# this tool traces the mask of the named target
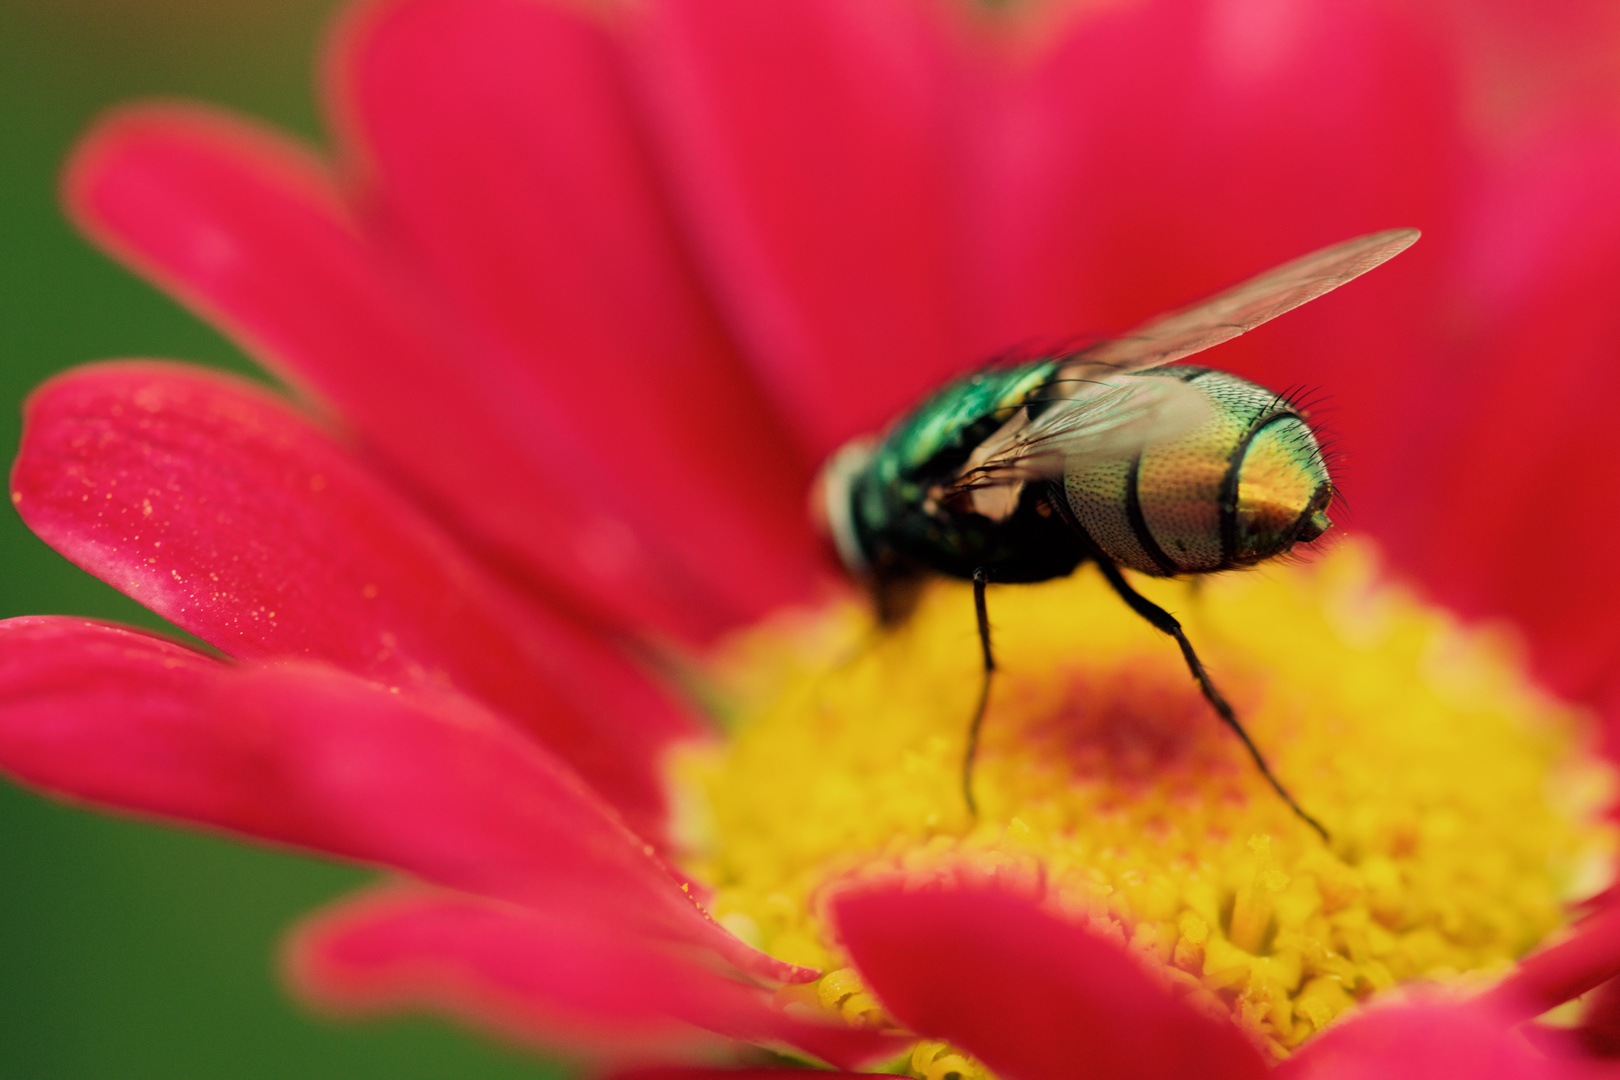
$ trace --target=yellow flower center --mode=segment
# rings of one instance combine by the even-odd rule
[[[975,774],[978,820],[964,806],[960,764],[980,678],[971,589],[952,582],[933,585],[908,624],[880,633],[854,604],[753,629],[726,647],[716,668],[732,702],[728,743],[683,753],[674,764],[685,865],[713,886],[715,916],[746,940],[781,958],[832,972],[805,994],[854,1023],[888,1022],[826,934],[817,901],[828,885],[854,876],[957,868],[1008,875],[1045,873],[1048,901],[1126,944],[1203,1005],[1224,1010],[1279,1057],[1360,1000],[1405,980],[1498,972],[1563,922],[1565,901],[1601,885],[1613,841],[1599,821],[1610,774],[1582,749],[1580,718],[1529,683],[1505,634],[1471,630],[1379,578],[1370,547],[1348,543],[1311,565],[1275,565],[1192,584],[1137,580],[1142,592],[1175,612],[1277,775],[1333,836],[1326,844],[1271,790],[1195,688],[1173,643],[1126,610],[1092,567],[1043,586],[991,586],[989,602],[999,663]],[[921,1077],[973,1069],[951,1048],[920,1043],[908,1064]]]

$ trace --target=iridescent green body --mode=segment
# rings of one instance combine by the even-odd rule
[[[1042,394],[1060,364],[1053,358],[986,370],[945,385],[897,423],[880,442],[848,485],[855,539],[871,573],[882,579],[920,568],[969,579],[979,567],[989,567],[998,581],[1039,581],[1070,573],[1085,554],[1077,536],[1059,519],[1038,509],[1033,497],[1004,523],[932,504],[930,493],[961,471],[975,449],[992,436],[1018,408],[1028,408]]]
[[[1156,576],[1215,572],[1254,564],[1317,536],[1330,525],[1323,513],[1333,491],[1315,436],[1289,400],[1229,373],[1195,366],[1161,367],[1091,382],[1129,392],[1142,380],[1176,380],[1202,402],[1208,413],[1197,426],[1137,445],[1116,456],[1089,454],[1059,461],[1048,475],[1001,483],[1008,496],[994,509],[974,497],[988,485],[963,484],[976,452],[1015,424],[1029,425],[1072,401],[1059,393],[1065,361],[1057,358],[992,369],[949,383],[896,423],[882,440],[836,466],[831,489],[847,502],[847,536],[839,545],[851,567],[881,583],[926,570],[966,579],[981,571],[996,582],[1034,582],[1067,575],[1089,554]]]

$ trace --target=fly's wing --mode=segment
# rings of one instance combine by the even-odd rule
[[[1116,461],[1129,458],[1149,442],[1168,440],[1195,429],[1212,417],[1212,405],[1202,392],[1177,378],[1119,378],[1116,373],[1091,371],[1092,377],[1058,378],[1048,387],[1061,396],[1034,420],[1021,408],[998,431],[978,447],[943,495],[973,492],[976,504],[985,500],[984,489],[1001,486],[1015,489],[1030,480],[1060,478],[1068,466],[1083,461]],[[1016,489],[1007,493],[1016,502]]]
[[[966,496],[976,511],[999,521],[1013,511],[1024,482],[1058,478],[1075,462],[1126,460],[1150,442],[1171,440],[1197,427],[1211,417],[1211,405],[1201,392],[1176,378],[1119,378],[1124,374],[1175,362],[1237,336],[1341,286],[1408,248],[1421,235],[1417,229],[1397,229],[1355,238],[1299,258],[1227,290],[1197,305],[1150,320],[1125,336],[1085,350],[1066,362],[1047,385],[1048,404],[1033,421],[1022,408],[976,451],[954,480],[933,493],[939,501]]]
[[[1154,318],[1121,337],[1087,350],[1076,359],[1116,371],[1132,371],[1174,362],[1236,337],[1318,297],[1376,267],[1412,245],[1421,236],[1417,229],[1395,229],[1359,237],[1316,251],[1228,289],[1199,304]]]

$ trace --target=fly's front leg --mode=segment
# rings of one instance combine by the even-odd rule
[[[987,706],[993,674],[996,669],[992,648],[986,600],[986,589],[989,578],[988,569],[981,567],[976,569],[973,577],[975,610],[983,664],[981,690],[968,732],[962,775],[963,793],[970,815],[977,817],[977,809],[972,786],[973,772],[982,724]]]
[[[1178,621],[1166,611],[1139,594],[1124,578],[1113,561],[1098,553],[1095,557],[1097,564],[1113,589],[1132,610],[1162,632],[1174,638],[1179,645],[1186,664],[1206,699],[1224,722],[1238,736],[1263,776],[1293,811],[1328,842],[1329,835],[1323,826],[1300,806],[1272,772],[1260,751],[1238,720],[1233,709],[1213,683]]]

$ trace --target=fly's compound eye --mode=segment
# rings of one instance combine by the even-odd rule
[[[1251,438],[1239,468],[1237,498],[1234,518],[1232,562],[1245,566],[1286,552],[1297,542],[1314,540],[1332,526],[1325,510],[1332,497],[1332,486],[1318,441],[1306,423],[1297,417],[1285,416],[1266,424]]]

